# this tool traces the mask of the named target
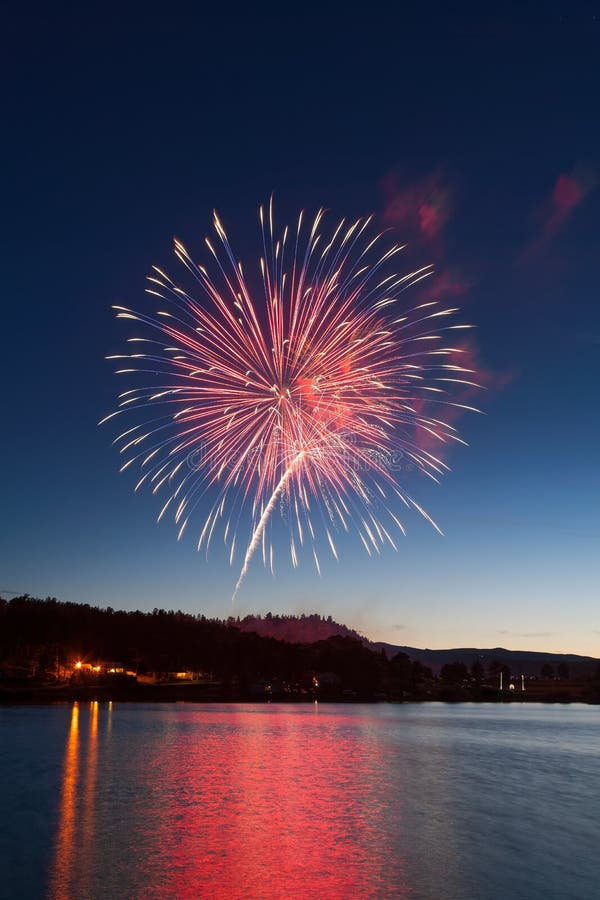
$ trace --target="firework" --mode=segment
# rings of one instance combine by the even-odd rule
[[[263,245],[258,293],[252,290],[216,213],[213,222],[217,240],[205,238],[214,263],[214,274],[194,261],[182,243],[175,240],[175,254],[202,289],[198,298],[155,267],[146,292],[158,307],[147,313],[116,306],[117,317],[136,322],[143,332],[128,339],[134,352],[108,358],[128,361],[118,372],[143,380],[120,395],[118,409],[105,419],[128,414],[135,422],[114,440],[125,458],[122,471],[134,465],[141,471],[136,491],[144,485],[167,494],[158,519],[172,513],[180,538],[198,507],[209,507],[200,530],[198,550],[221,532],[234,562],[237,536],[244,524],[250,537],[243,544],[243,560],[234,599],[256,550],[261,547],[264,562],[273,568],[272,517],[278,505],[287,523],[292,563],[298,565],[300,546],[308,544],[319,569],[319,548],[326,545],[337,559],[336,532],[355,530],[369,555],[388,541],[395,548],[394,533],[405,529],[395,509],[400,503],[415,510],[437,526],[397,479],[407,465],[436,480],[448,466],[432,449],[433,442],[461,441],[454,427],[443,420],[443,403],[473,409],[447,399],[446,390],[456,384],[473,385],[472,370],[460,366],[460,348],[446,346],[445,334],[468,325],[446,324],[457,309],[441,307],[434,299],[406,311],[401,303],[405,290],[432,273],[430,265],[401,276],[390,271],[403,246],[396,244],[382,250],[383,234],[371,234],[369,217],[325,230],[322,209],[306,226],[301,213],[295,227],[275,234],[272,205],[259,211]]]

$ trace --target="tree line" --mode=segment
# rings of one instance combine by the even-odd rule
[[[209,673],[212,680],[232,688],[232,697],[248,696],[256,682],[268,682],[274,692],[291,694],[317,693],[322,696],[368,699],[497,699],[500,671],[507,685],[511,675],[510,668],[493,659],[486,672],[478,660],[469,669],[460,659],[443,666],[438,676],[420,662],[401,652],[388,659],[384,651],[369,647],[357,634],[338,634],[310,642],[290,642],[248,630],[252,623],[230,617],[225,620],[156,608],[151,612],[118,610],[60,601],[55,598],[37,599],[26,595],[7,601],[0,598],[0,680],[6,681],[17,672],[23,672],[43,683],[74,666],[76,660],[92,664],[109,659],[140,675],[151,673],[159,677],[184,671]],[[317,616],[294,617],[301,635],[322,631],[317,619],[329,626],[335,623]],[[541,678],[569,679],[565,663],[556,668],[544,663]],[[600,668],[586,689],[585,698],[600,700]],[[269,629],[283,630],[284,618],[267,615],[263,621]]]
[[[37,679],[52,678],[58,667],[71,667],[76,660],[91,663],[101,660],[115,661],[141,675],[151,672],[159,676],[186,670],[210,673],[213,678],[228,684],[235,683],[243,688],[260,679],[297,688],[319,685],[320,694],[349,693],[358,697],[401,696],[404,691],[419,692],[434,678],[429,669],[401,654],[389,661],[383,652],[368,649],[359,638],[337,635],[311,643],[290,643],[253,632],[241,631],[236,619],[221,620],[177,611],[155,608],[152,612],[126,611],[61,601],[55,598],[37,599],[22,595],[9,601],[0,600],[0,670],[10,662],[28,661]],[[319,681],[319,673],[327,676]]]

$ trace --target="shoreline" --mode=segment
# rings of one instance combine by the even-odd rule
[[[177,684],[149,685],[134,684],[126,686],[64,685],[59,686],[37,685],[0,685],[0,706],[37,705],[80,702],[167,703],[218,703],[311,704],[318,703],[364,704],[417,702],[521,704],[535,703],[560,704],[583,703],[589,705],[599,705],[600,699],[578,685],[569,690],[567,684],[556,690],[518,692],[500,691],[494,688],[475,690],[449,690],[442,688],[427,694],[416,692],[399,696],[354,692],[276,694],[271,695],[222,684]]]

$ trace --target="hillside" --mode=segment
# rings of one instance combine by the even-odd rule
[[[367,646],[375,648],[365,637],[344,625],[334,621],[330,615],[326,618],[315,613],[308,615],[275,615],[269,612],[264,617],[259,615],[249,615],[244,618],[234,622],[235,626],[244,632],[252,632],[264,637],[269,637],[290,643],[310,644],[336,636],[349,637],[360,641]]]
[[[564,663],[573,676],[588,675],[595,671],[599,659],[573,654],[563,654],[535,651],[515,651],[504,648],[467,648],[425,649],[382,642],[374,642],[350,628],[333,620],[331,616],[325,618],[315,613],[307,615],[276,615],[268,613],[264,616],[247,616],[233,624],[243,632],[252,632],[286,642],[309,644],[335,636],[351,637],[360,641],[371,650],[384,651],[389,660],[399,651],[430,668],[437,675],[443,666],[458,661],[462,662],[469,668],[478,660],[487,672],[493,662],[509,667],[514,674],[539,675],[543,665],[550,665],[555,668]]]

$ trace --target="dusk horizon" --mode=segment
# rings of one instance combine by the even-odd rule
[[[318,616],[324,621],[332,620],[333,625],[356,633],[373,644],[381,643],[401,648],[442,651],[461,650],[506,650],[510,652],[527,652],[554,655],[573,655],[600,660],[600,653],[587,653],[571,648],[550,646],[550,635],[545,632],[520,633],[511,634],[507,631],[499,631],[495,643],[470,644],[459,639],[451,644],[436,644],[424,638],[420,643],[409,640],[405,626],[395,625],[390,632],[379,633],[370,626],[367,615],[363,614],[355,620],[340,620],[328,610],[312,608],[308,602],[297,609],[265,608],[260,610],[231,608],[221,614],[217,612],[209,616],[204,609],[184,609],[170,598],[170,602],[152,608],[170,613],[182,612],[194,616],[223,622],[266,617],[299,619]],[[48,595],[38,598],[27,592],[18,596],[16,592],[6,592],[6,598],[0,590],[0,601],[8,602],[12,599],[18,600],[19,596],[42,602],[52,599],[61,602],[69,602],[78,605],[89,605],[104,610],[116,608],[126,613],[143,612],[138,606],[122,605],[116,607],[109,601],[90,604],[82,600],[66,600]],[[542,645],[534,647],[534,641],[539,641]],[[153,612],[149,609],[144,612]]]

